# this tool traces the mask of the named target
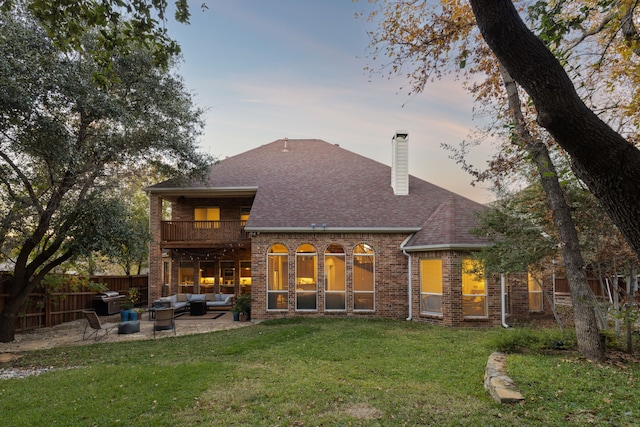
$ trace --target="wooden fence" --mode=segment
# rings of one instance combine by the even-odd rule
[[[28,299],[19,312],[16,322],[16,332],[24,332],[28,330],[51,326],[79,319],[83,317],[82,311],[94,307],[94,296],[98,294],[95,290],[82,286],[76,286],[72,283],[77,280],[77,276],[67,275],[62,275],[62,285],[54,291],[41,288],[36,290],[30,294]],[[144,307],[148,306],[148,276],[143,275],[135,276],[93,276],[89,278],[91,282],[104,284],[109,291],[117,291],[121,294],[126,294],[130,288],[137,287],[140,292],[141,299],[138,305]],[[0,311],[4,307],[4,303],[9,294],[9,275],[5,273],[0,273]]]
[[[598,278],[588,277],[587,280],[589,286],[598,299],[602,299],[609,300],[609,292],[616,292],[616,285],[610,280],[607,288],[607,282],[603,279],[602,284]],[[555,278],[554,288],[555,290],[555,299],[570,302],[570,291],[567,278]],[[621,301],[622,301],[626,292],[626,283],[625,279],[621,279],[618,284],[618,288],[617,290]],[[640,294],[635,294],[635,301],[640,304]]]

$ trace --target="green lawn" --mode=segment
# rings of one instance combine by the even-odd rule
[[[595,365],[578,358],[572,350],[553,355],[519,354],[508,357],[509,372],[528,401],[523,405],[498,406],[483,388],[484,369],[490,352],[519,334],[517,330],[449,329],[401,321],[323,319],[271,321],[247,328],[157,340],[99,344],[31,352],[13,365],[63,367],[37,377],[0,381],[0,426],[228,426],[333,426],[426,425],[441,426],[586,425],[639,425],[640,401],[637,397],[640,374],[640,365]],[[543,342],[553,335],[545,332]]]

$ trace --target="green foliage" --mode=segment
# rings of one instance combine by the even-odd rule
[[[83,425],[185,426],[190,425],[390,425],[468,425],[497,426],[530,425],[633,425],[637,417],[636,391],[640,385],[640,365],[631,363],[622,368],[588,363],[567,350],[556,356],[533,353],[510,355],[507,360],[508,373],[528,400],[525,405],[497,406],[483,388],[483,376],[493,336],[506,331],[444,328],[401,321],[342,319],[291,319],[265,322],[247,328],[137,342],[102,343],[25,353],[14,365],[59,368],[38,377],[2,381],[0,407],[5,425],[43,424],[51,420],[68,426]]]
[[[498,201],[488,209],[478,214],[478,226],[472,230],[473,234],[487,237],[493,242],[492,246],[483,248],[478,256],[484,263],[489,274],[496,274],[512,272],[526,272],[532,266],[555,255],[557,242],[549,233],[553,234],[553,225],[549,223],[546,216],[548,209],[540,187],[536,185],[528,188],[515,195]]]
[[[251,309],[251,295],[249,294],[243,294],[239,296],[236,299],[234,306],[235,310],[241,313],[248,315],[250,315]]]
[[[576,341],[575,332],[566,332],[556,329],[548,329],[536,328],[524,326],[505,329],[494,335],[488,341],[488,345],[490,349],[508,353],[527,352],[531,351],[536,352],[552,349],[571,349],[576,347]]]
[[[168,70],[154,64],[153,52],[140,48],[111,51],[115,81],[107,87],[96,83],[93,75],[100,72],[100,64],[91,57],[63,52],[47,38],[46,32],[29,15],[17,16],[6,12],[0,22],[0,80],[4,83],[0,95],[0,252],[15,259],[14,295],[28,295],[20,290],[36,286],[45,275],[63,263],[98,251],[116,257],[126,249],[127,256],[140,258],[148,230],[137,231],[142,221],[125,204],[119,187],[130,180],[132,170],[148,169],[167,177],[202,178],[212,160],[197,151],[203,111],[195,106],[181,78]],[[81,41],[87,46],[96,46],[98,41],[89,34]],[[126,243],[134,238],[139,244],[135,247]]]
[[[166,26],[168,5],[167,0],[107,0],[98,2],[83,0],[7,0],[2,3],[2,10],[6,12],[14,11],[18,7],[25,7],[38,20],[56,46],[64,51],[86,51],[100,66],[102,70],[95,75],[102,77],[116,77],[112,74],[113,52],[130,52],[143,47],[151,53],[155,65],[167,68],[172,57],[180,53],[180,46],[169,37]],[[187,0],[175,0],[174,5],[174,19],[180,23],[188,24],[190,15],[189,6]],[[89,45],[85,44],[85,36],[90,33],[98,34],[95,44]]]
[[[549,2],[543,1],[539,1],[528,7],[530,20],[534,23],[539,38],[544,42],[553,50],[557,49],[572,31],[580,30],[592,11],[591,7],[585,5],[576,11],[576,13],[571,15],[562,14],[563,8],[570,1],[564,0]]]

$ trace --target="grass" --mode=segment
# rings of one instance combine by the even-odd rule
[[[267,322],[247,328],[157,340],[98,344],[30,352],[12,365],[60,368],[36,377],[0,381],[0,426],[127,426],[243,425],[248,426],[374,426],[429,425],[440,426],[585,425],[637,425],[640,409],[636,398],[640,368],[639,364],[597,365],[584,361],[573,352],[514,354],[508,358],[509,373],[527,399],[523,405],[501,406],[490,399],[482,384],[487,357],[496,347],[522,346],[532,341],[539,350],[545,346],[539,343],[557,339],[550,331],[449,329],[408,322],[375,320],[293,319]]]

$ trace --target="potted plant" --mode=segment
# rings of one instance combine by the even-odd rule
[[[127,296],[120,304],[120,309],[121,321],[124,322],[128,321],[130,317],[131,311],[132,306],[133,308],[133,304]]]
[[[251,294],[242,294],[236,299],[235,306],[238,311],[239,311],[241,320],[250,320],[251,304]]]
[[[120,304],[121,310],[121,322],[130,321],[134,321],[138,319],[138,311],[132,311],[132,309],[139,300],[140,296],[139,289],[136,287],[131,287],[127,292],[125,300]]]
[[[231,311],[233,315],[233,320],[235,321],[239,321],[240,313],[240,311],[235,303],[234,303],[231,309]]]

